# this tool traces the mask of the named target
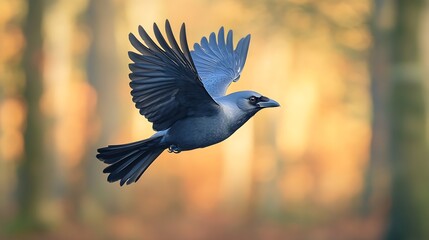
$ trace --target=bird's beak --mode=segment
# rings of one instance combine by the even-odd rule
[[[274,100],[266,98],[268,99],[265,101],[258,102],[257,105],[262,108],[264,108],[279,107],[280,105],[280,104]]]

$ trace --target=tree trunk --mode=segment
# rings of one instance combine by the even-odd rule
[[[396,20],[393,33],[392,56],[392,88],[390,99],[390,119],[392,179],[392,203],[389,228],[387,234],[387,239],[429,239],[429,229],[428,225],[429,213],[429,176],[428,172],[429,166],[429,158],[427,146],[427,125],[425,102],[425,92],[424,83],[425,77],[422,73],[420,57],[420,45],[419,41],[421,17],[424,4],[424,0],[395,0]]]
[[[41,31],[44,2],[43,0],[27,0],[28,8],[27,18],[25,23],[24,30],[26,45],[23,58],[23,68],[25,75],[25,84],[24,97],[27,107],[27,119],[26,128],[24,132],[24,152],[22,161],[18,169],[18,183],[17,190],[18,192],[19,216],[16,223],[21,228],[34,228],[40,224],[38,209],[40,203],[43,186],[44,167],[45,165],[43,139],[43,118],[40,109],[40,100],[43,88],[42,79],[42,35]]]
[[[369,26],[372,34],[373,45],[370,51],[368,64],[370,73],[371,83],[372,111],[372,134],[370,158],[366,172],[365,183],[363,194],[363,212],[366,214],[372,211],[374,206],[376,206],[381,202],[385,202],[385,197],[388,193],[388,186],[386,178],[389,175],[387,170],[389,156],[389,132],[388,109],[388,101],[390,89],[390,83],[388,80],[390,77],[390,53],[391,45],[390,36],[392,24],[383,24],[392,22],[393,13],[385,10],[391,6],[392,2],[388,0],[375,0]]]
[[[103,143],[109,140],[108,138],[114,133],[111,132],[117,130],[119,124],[120,114],[115,114],[115,110],[120,110],[119,103],[121,102],[117,93],[118,83],[127,84],[127,76],[118,78],[118,56],[116,47],[117,45],[115,38],[115,20],[114,1],[110,0],[93,0],[89,1],[88,20],[92,35],[92,41],[88,58],[88,70],[89,82],[97,89],[98,97],[98,107],[103,126],[103,129],[107,129],[110,131],[102,131],[100,138]]]
[[[118,77],[118,62],[119,57],[116,48],[117,44],[115,34],[115,15],[119,10],[115,8],[115,1],[109,0],[90,0],[89,3],[87,15],[88,24],[91,31],[92,40],[88,56],[87,70],[89,83],[97,90],[97,114],[101,121],[102,127],[99,138],[95,147],[96,148],[106,145],[117,132],[121,123],[124,113],[120,106],[121,100],[118,90],[119,84],[128,84],[127,76]],[[88,190],[96,195],[103,189],[96,185],[99,174],[102,174],[100,167],[100,162],[95,158],[96,152],[93,151],[94,148],[89,148],[91,151],[87,153],[87,158],[91,160],[87,161],[86,168],[87,179],[86,179]]]

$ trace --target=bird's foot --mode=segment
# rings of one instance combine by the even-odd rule
[[[171,153],[176,153],[176,154],[181,152],[181,150],[178,146],[174,145],[170,145],[168,149],[168,152]]]

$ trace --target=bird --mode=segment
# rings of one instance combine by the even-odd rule
[[[234,49],[233,42],[233,31],[229,30],[225,40],[225,32],[222,26],[216,35],[213,31],[208,38],[204,36],[199,43],[194,43],[194,50],[190,52],[187,41],[185,23],[181,24],[179,42],[175,38],[170,23],[166,19],[165,24],[165,35],[162,34],[157,24],[153,23],[153,31],[158,44],[148,34],[142,26],[137,27],[141,42],[133,33],[129,33],[129,41],[138,52],[129,51],[128,55],[132,63],[128,64],[131,73],[129,74],[132,100],[139,111],[152,125],[156,133],[144,140],[99,148],[96,158],[109,165],[102,172],[108,173],[107,182],[114,182],[119,181],[120,186],[137,182],[142,175],[160,154],[165,150],[171,153],[177,153],[210,146],[225,140],[262,109],[280,106],[278,102],[254,91],[240,91],[226,94],[227,89],[232,82],[238,81],[246,61],[250,40],[250,34],[239,40]]]

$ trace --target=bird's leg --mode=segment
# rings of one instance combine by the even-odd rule
[[[176,153],[176,154],[181,152],[181,150],[178,146],[174,145],[170,145],[168,149],[169,153]]]

